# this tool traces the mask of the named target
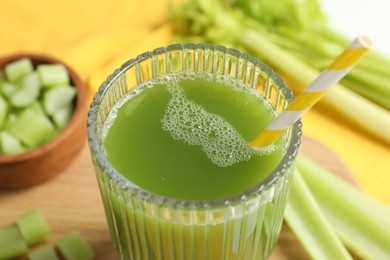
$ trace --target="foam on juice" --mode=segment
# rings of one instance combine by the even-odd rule
[[[180,140],[189,145],[199,145],[213,163],[221,167],[229,166],[241,161],[250,159],[254,152],[248,144],[233,127],[221,116],[208,112],[201,106],[188,99],[185,95],[183,90],[179,85],[177,81],[172,80],[168,86],[168,90],[172,96],[165,110],[164,116],[162,120],[162,128],[170,133],[175,140]]]

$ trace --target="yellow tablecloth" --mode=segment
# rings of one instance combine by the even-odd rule
[[[36,1],[26,0],[2,0],[0,4],[0,56],[21,52],[36,52],[52,55],[65,61],[78,72],[87,85],[92,89],[96,88],[112,70],[126,60],[134,57],[141,52],[153,49],[168,44],[172,39],[172,30],[166,19],[166,6],[167,0],[144,0],[140,1],[132,0],[40,0]],[[344,122],[336,116],[328,113],[318,107],[304,116],[303,122],[305,134],[316,138],[332,148],[345,162],[352,172],[363,191],[385,204],[390,205],[390,190],[388,186],[390,182],[390,146],[386,145],[358,129]]]

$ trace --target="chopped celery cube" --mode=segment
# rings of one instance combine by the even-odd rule
[[[0,259],[10,259],[21,256],[27,253],[28,252],[28,248],[20,233],[18,228],[15,224],[11,226],[5,227],[0,228]]]
[[[10,112],[7,117],[5,121],[3,129],[6,130],[10,129],[15,121],[17,120],[17,116],[14,112]]]
[[[22,145],[18,139],[9,133],[5,131],[1,131],[3,132],[0,132],[0,139],[1,149],[2,153],[7,154],[18,154],[27,151],[27,149]]]
[[[65,86],[60,86],[54,87],[49,90],[44,94],[43,105],[46,111],[49,115],[53,115],[54,112],[63,107],[67,106],[71,106],[73,104],[71,104],[76,94],[76,91],[74,87],[67,85],[63,85]]]
[[[61,133],[61,129],[55,128],[51,133],[51,134],[47,136],[46,140],[47,142],[53,139]]]
[[[5,99],[1,96],[0,97],[0,129],[2,128],[6,120],[8,111],[8,105]]]
[[[29,107],[30,108],[34,111],[38,113],[40,113],[44,115],[45,115],[45,112],[42,105],[39,101],[35,100]]]
[[[54,129],[54,127],[50,120],[44,115],[35,111],[30,108],[26,108],[28,109],[23,110],[20,114],[8,129],[11,134],[18,138],[21,142],[25,144],[30,148],[34,148],[42,144],[47,140],[47,136],[49,136]]]
[[[6,81],[6,78],[4,73],[3,70],[0,70],[0,83],[2,81]]]
[[[65,67],[61,64],[40,64],[42,65],[38,65],[37,69],[41,83],[43,87],[51,87],[61,85],[68,85],[70,81],[68,73]]]
[[[26,213],[22,215],[17,218],[17,224],[19,228],[21,234],[25,241],[28,245],[32,245],[41,241],[45,239],[50,233],[49,228],[40,210],[34,210]]]
[[[63,129],[68,123],[69,122],[72,115],[73,110],[73,106],[69,105],[58,109],[52,115],[53,120],[55,124],[59,129]]]
[[[7,78],[10,82],[14,82],[33,71],[33,65],[30,59],[26,58],[23,58],[7,64],[4,69],[5,74]]]
[[[13,94],[10,99],[10,102],[13,106],[18,107],[25,107],[29,105],[37,99],[40,93],[40,84],[37,72],[33,72],[24,77],[23,79],[21,88],[14,93]]]
[[[55,248],[51,245],[47,245],[47,246],[40,248],[29,254],[28,259],[31,260],[57,260],[59,259],[56,253]]]
[[[93,251],[87,243],[80,234],[81,233],[75,232],[73,231],[57,240],[57,246],[62,255],[68,260],[85,260],[92,259],[94,255]]]
[[[1,91],[4,96],[9,99],[10,97],[11,99],[12,95],[18,91],[20,87],[16,84],[4,81],[5,82],[1,82]]]

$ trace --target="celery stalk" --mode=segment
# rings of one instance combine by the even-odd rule
[[[351,249],[358,255],[366,259],[390,259],[390,216],[389,209],[369,197],[352,186],[302,155],[298,159],[298,168],[312,193],[319,204],[325,215],[345,245]]]
[[[346,249],[328,221],[325,217],[298,170],[296,170],[292,183],[289,197],[285,212],[284,218],[298,239],[313,259],[336,259],[340,260],[345,259],[353,259]]]
[[[387,74],[386,76],[357,66],[349,72],[349,77],[346,76],[342,83],[350,89],[372,100],[387,109],[390,109],[390,100],[389,102],[390,88],[389,86],[390,78]]]
[[[350,76],[353,76],[354,79],[359,80],[364,83],[359,87],[363,88],[364,84],[367,87],[375,89],[375,91],[378,91],[384,94],[388,93],[390,91],[389,84],[389,79],[390,79],[389,75],[385,75],[376,73],[368,69],[365,69],[358,66],[354,67],[349,73]]]
[[[245,1],[239,0],[232,1],[212,0],[194,0],[186,1],[180,6],[171,5],[170,17],[179,33],[193,38],[197,36],[204,42],[210,42],[235,47],[251,54],[269,64],[277,71],[295,82],[300,83],[293,86],[295,94],[300,92],[316,78],[322,68],[316,68],[299,59],[299,55],[303,56],[308,55],[305,49],[314,54],[310,57],[315,60],[317,65],[324,61],[317,61],[320,57],[328,55],[329,62],[337,56],[347,45],[342,37],[330,32],[328,37],[322,18],[311,22],[316,14],[321,14],[316,0],[308,0],[303,4],[294,0],[287,0],[271,4],[265,0],[259,1],[249,0]],[[390,144],[390,112],[381,106],[338,84],[333,87],[321,101],[358,126],[384,141]],[[287,50],[277,44],[284,42],[297,52]],[[379,60],[384,64],[387,64],[387,60],[373,55],[369,56]],[[388,74],[382,73],[381,78],[387,79]],[[323,47],[324,51],[319,51],[317,45]],[[332,44],[331,37],[337,39]],[[304,46],[299,51],[299,43]],[[383,95],[389,98],[390,92]],[[318,37],[316,31],[321,32]],[[370,66],[374,66],[375,62],[372,62]],[[301,29],[308,27],[307,31]],[[294,14],[287,13],[291,10]],[[304,8],[304,14],[300,7]]]
[[[345,88],[337,84],[329,90],[327,94],[323,97],[322,101],[352,121],[359,126],[390,144],[390,116],[387,110],[365,99],[352,91]],[[278,70],[301,83],[302,86],[308,86],[319,74],[319,72],[299,60],[294,56],[271,42],[261,34],[253,30],[249,29],[237,34],[237,38],[244,46],[253,51],[260,56],[264,57],[269,64]],[[300,93],[303,89],[298,90]]]
[[[321,70],[333,60],[345,47],[350,41],[346,37],[341,35],[329,28],[324,15],[317,0],[307,0],[303,2],[295,0],[284,0],[277,3],[271,2],[264,0],[232,0],[224,6],[237,8],[246,14],[245,15],[261,24],[266,25],[267,32],[267,38],[277,45],[283,48],[317,70]],[[373,51],[364,59],[347,75],[347,78],[355,79],[364,78],[359,84],[359,89],[366,89],[365,94],[368,92],[370,97],[374,96],[378,91],[378,79],[383,78],[385,83],[384,87],[379,90],[386,99],[390,100],[390,89],[387,84],[390,80],[390,75],[389,71],[390,63],[389,59]],[[367,76],[360,73],[354,73],[356,69],[372,74]],[[377,102],[382,107],[384,102]],[[374,98],[374,102],[378,101]]]
[[[381,105],[385,108],[390,110],[390,103],[388,97],[385,95],[378,89],[376,91],[372,91],[372,89],[362,87],[363,85],[361,81],[356,78],[347,78],[347,77],[342,80],[342,84],[344,85],[355,92]]]
[[[365,70],[375,74],[375,76],[379,76],[382,77],[387,76],[387,78],[390,78],[389,72],[388,69],[390,66],[390,62],[386,61],[377,61],[376,59],[377,55],[371,55],[376,53],[375,52],[372,52],[368,53],[365,59],[354,68],[351,72],[358,69],[361,70]],[[369,78],[367,83],[370,83],[371,78]],[[371,84],[365,86],[370,87],[371,87]],[[390,91],[390,88],[387,90]],[[358,76],[357,73],[356,76]]]

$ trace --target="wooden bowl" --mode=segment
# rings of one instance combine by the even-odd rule
[[[58,136],[49,142],[39,147],[24,153],[15,155],[6,155],[0,154],[0,189],[17,189],[29,187],[45,181],[58,174],[71,163],[83,146],[86,139],[87,92],[86,88],[78,76],[69,66],[54,58],[38,54],[18,54],[0,58],[0,69],[4,69],[5,65],[11,62],[25,57],[30,58],[34,66],[41,64],[59,63],[64,65],[68,71],[72,85],[76,88],[77,92],[74,102],[74,111],[71,120]]]

